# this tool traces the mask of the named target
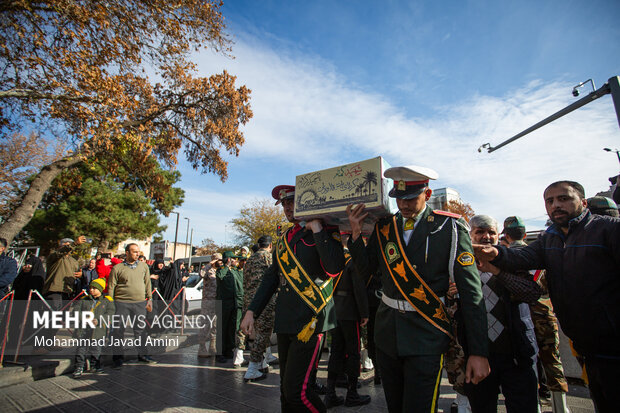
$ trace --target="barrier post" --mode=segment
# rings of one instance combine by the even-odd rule
[[[182,323],[181,328],[180,334],[183,335],[184,333],[184,326],[185,312],[186,292],[186,288],[184,285],[182,288],[183,293],[182,296],[182,304],[181,323]]]
[[[14,356],[13,363],[17,363],[17,361],[21,347],[22,343],[23,336],[25,329],[26,324],[32,296],[32,291],[34,290],[30,290],[26,305],[26,308],[24,313],[24,317],[20,328],[19,337],[18,339],[16,351]]]
[[[6,343],[10,324],[13,305],[14,297],[14,291],[11,291],[0,300],[0,302],[4,301],[10,295],[10,301],[9,305],[8,314],[6,318],[7,322],[6,324],[2,342],[2,348],[0,352],[0,368],[2,365],[6,348]]]

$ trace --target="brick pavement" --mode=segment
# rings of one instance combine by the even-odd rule
[[[86,374],[79,379],[74,379],[67,375],[1,388],[0,412],[141,412],[146,411],[151,412],[272,412],[279,411],[279,377],[277,368],[272,370],[267,379],[260,382],[248,384],[243,381],[244,369],[233,369],[231,365],[216,364],[213,359],[200,359],[196,357],[197,345],[156,356],[160,363],[156,365],[133,363],[126,364],[121,370],[107,369],[102,375]],[[386,406],[382,387],[372,384],[372,373],[364,373],[364,386],[360,389],[360,393],[372,395],[372,403],[357,409],[340,407],[329,410],[335,413],[356,411],[361,412],[385,412]],[[579,386],[572,386],[568,399],[572,413],[595,412],[591,401],[587,396],[587,390]],[[446,379],[442,379],[439,411],[448,412],[454,395]],[[327,354],[323,354],[319,375],[324,381]],[[544,406],[543,412],[551,411],[549,406]],[[345,389],[338,389],[339,394],[344,395]],[[502,401],[499,411],[505,411]]]

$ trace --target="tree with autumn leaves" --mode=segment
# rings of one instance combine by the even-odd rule
[[[270,235],[275,240],[278,238],[277,231],[279,225],[283,231],[290,225],[281,207],[275,205],[272,199],[263,198],[265,199],[256,199],[249,203],[242,206],[237,217],[231,220],[233,228],[236,233],[236,238],[240,245],[253,245],[261,235]]]
[[[191,61],[191,54],[207,47],[229,55],[231,42],[224,32],[221,2],[200,0],[129,0],[103,3],[84,0],[65,0],[43,1],[10,0],[0,3],[0,132],[2,139],[19,134],[40,133],[47,139],[64,145],[61,155],[44,164],[29,182],[22,195],[0,225],[0,236],[11,240],[29,222],[55,178],[64,171],[90,159],[104,162],[110,175],[122,169],[143,180],[145,195],[157,202],[163,201],[172,184],[159,171],[175,169],[181,149],[192,167],[204,173],[215,173],[224,181],[227,177],[227,164],[221,151],[237,156],[244,140],[241,128],[252,116],[249,104],[250,89],[235,84],[236,78],[225,71],[206,77],[196,76],[197,68]]]
[[[461,215],[467,223],[476,214],[470,204],[457,200],[451,200],[443,203],[442,210],[452,212]]]

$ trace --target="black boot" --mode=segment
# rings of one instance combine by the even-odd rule
[[[344,405],[347,407],[359,406],[368,404],[371,400],[371,397],[367,395],[362,395],[358,394],[357,390],[358,384],[358,378],[349,378],[349,385]]]
[[[319,382],[319,381],[315,379],[315,381],[310,383],[310,385],[313,388],[314,392],[320,395],[325,395],[327,392],[326,387]]]
[[[342,405],[344,402],[344,397],[338,396],[335,390],[336,380],[332,378],[328,378],[327,381],[326,394],[324,398],[324,403],[327,408],[329,408]]]

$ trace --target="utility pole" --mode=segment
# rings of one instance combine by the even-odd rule
[[[537,123],[507,140],[493,147],[490,143],[485,143],[479,147],[478,152],[482,152],[483,148],[489,153],[493,152],[510,143],[559,118],[607,94],[611,95],[619,125],[620,125],[620,76],[614,76],[607,81],[601,88],[595,90],[589,94]],[[579,96],[578,88],[591,81],[590,78],[587,82],[582,82],[573,89],[573,94],[575,97]],[[594,84],[592,81],[592,86],[594,90]],[[618,156],[620,161],[620,154]]]
[[[179,213],[177,212],[172,211],[171,213],[173,213],[177,215],[175,233],[174,245],[173,254],[173,262],[175,261],[176,257],[177,238],[178,233],[179,217]]]
[[[193,228],[191,229],[190,242],[190,251],[188,263],[188,270],[191,266],[192,252],[193,234]]]
[[[188,249],[187,251],[188,245],[188,240],[189,230],[190,220],[188,217],[184,217],[187,221],[186,239],[185,242],[185,254],[187,257],[188,253]],[[189,255],[191,256],[191,250]]]

